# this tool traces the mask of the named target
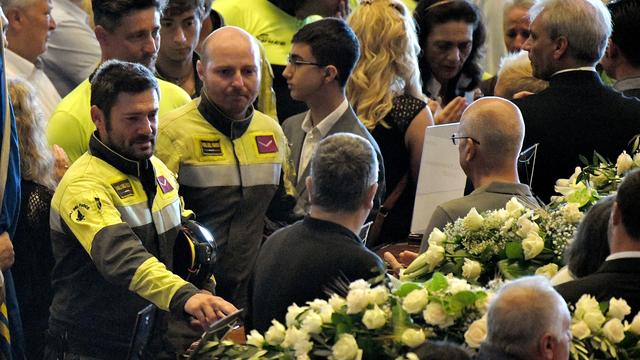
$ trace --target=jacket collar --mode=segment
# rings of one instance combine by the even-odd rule
[[[239,120],[235,120],[229,117],[211,101],[206,93],[206,89],[203,85],[201,92],[201,100],[198,109],[202,116],[216,129],[232,140],[234,140],[242,136],[250,125],[254,112],[252,104],[245,115],[245,118]]]
[[[89,151],[91,155],[99,158],[123,173],[140,178],[142,178],[145,172],[151,171],[153,174],[153,167],[149,159],[138,161],[127,158],[116,152],[110,148],[99,139],[96,131],[92,135],[89,142]]]
[[[553,75],[549,81],[551,87],[558,86],[569,86],[571,87],[582,86],[595,83],[602,84],[602,81],[596,71],[573,70],[559,73]]]

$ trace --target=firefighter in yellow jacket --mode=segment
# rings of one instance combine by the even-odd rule
[[[157,82],[152,73],[141,65],[109,60],[101,66],[92,80],[91,114],[97,130],[90,139],[89,150],[71,166],[59,185],[52,200],[51,219],[52,246],[56,262],[52,276],[54,292],[50,321],[50,338],[46,358],[54,358],[62,353],[101,359],[126,358],[137,312],[150,303],[173,314],[191,315],[204,326],[235,310],[233,305],[194,286],[171,272],[174,244],[181,221],[182,208],[178,194],[178,186],[172,174],[161,161],[152,156],[155,140],[159,93]]]
[[[260,57],[256,40],[243,30],[235,27],[224,27],[212,33],[205,41],[201,58],[196,67],[203,82],[202,96],[160,118],[156,155],[177,175],[186,206],[196,212],[198,221],[204,224],[215,236],[219,249],[214,272],[217,282],[216,291],[239,308],[246,306],[248,283],[257,256],[263,233],[265,215],[271,208],[272,199],[286,198],[286,188],[293,192],[292,187],[283,185],[287,176],[282,176],[287,160],[288,145],[278,122],[252,108],[260,85]]]

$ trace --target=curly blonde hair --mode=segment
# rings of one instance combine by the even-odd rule
[[[35,97],[35,90],[27,83],[23,80],[15,78],[10,78],[7,83],[16,121],[18,133],[20,152],[20,162],[22,178],[28,180],[41,184],[51,189],[55,189],[56,184],[53,171],[54,161],[52,153],[47,144],[45,132],[45,123],[44,116]]]
[[[393,98],[399,95],[407,94],[419,99],[424,99],[421,89],[421,82],[418,64],[418,56],[420,49],[416,33],[415,24],[407,7],[399,0],[363,0],[350,16],[348,22],[359,39],[361,56],[347,84],[347,97],[360,119],[367,128],[372,130],[380,123],[386,127],[390,126],[384,122],[385,116],[392,110]]]

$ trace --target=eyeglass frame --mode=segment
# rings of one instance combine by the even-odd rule
[[[474,144],[480,145],[480,142],[475,139],[475,138],[468,136],[456,136],[458,135],[457,133],[453,133],[450,138],[451,138],[452,143],[457,146],[456,140],[469,139],[471,139]]]
[[[319,63],[307,61],[301,59],[293,58],[291,54],[289,54],[287,58],[287,63],[291,65],[295,68],[300,65],[311,65],[321,67],[328,66]]]

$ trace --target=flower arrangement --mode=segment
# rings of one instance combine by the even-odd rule
[[[350,284],[348,294],[344,297],[334,294],[327,300],[312,300],[302,307],[294,304],[288,308],[285,325],[273,319],[272,326],[263,334],[253,329],[248,336],[246,346],[226,341],[215,341],[208,344],[200,358],[235,359],[267,358],[274,359],[306,359],[327,358],[337,360],[366,359],[418,359],[410,350],[430,339],[444,339],[459,343],[467,342],[470,347],[477,347],[486,334],[486,320],[483,331],[479,321],[486,311],[491,291],[469,284],[466,280],[435,273],[430,280],[423,283],[404,282],[392,291],[387,284],[373,287],[361,279]]]
[[[609,195],[614,194],[623,177],[631,170],[636,168],[640,168],[640,137],[636,136],[631,147],[630,153],[623,151],[617,158],[615,164],[595,152],[591,161],[580,155],[580,161],[586,166],[583,168],[577,167],[572,175],[567,179],[558,179],[556,182],[555,191],[561,195],[551,197],[551,206],[569,202],[577,203],[583,211],[589,208],[600,199]]]
[[[631,323],[623,319],[632,312],[625,299],[611,298],[608,302],[598,303],[591,295],[583,295],[573,307],[572,322],[571,328],[573,337],[571,348],[571,357],[575,360],[602,359],[640,359],[640,313],[636,314]]]
[[[557,272],[558,264],[562,264],[562,255],[566,246],[573,237],[577,224],[582,216],[577,203],[564,203],[553,208],[529,209],[524,206],[514,197],[500,210],[485,211],[481,215],[473,207],[466,216],[446,225],[443,230],[436,228],[432,231],[428,239],[429,246],[426,252],[417,257],[401,274],[401,279],[406,281],[428,279],[435,272],[450,273],[468,280],[484,284],[497,275],[506,279],[511,279],[536,273],[551,276]]]

